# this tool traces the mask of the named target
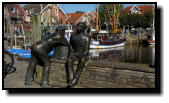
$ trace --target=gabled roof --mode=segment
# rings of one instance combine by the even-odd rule
[[[92,17],[96,17],[96,12],[92,11],[89,11],[87,14],[87,15]]]
[[[86,13],[68,13],[66,14],[68,18],[68,20],[67,20],[70,24],[74,24]]]
[[[144,14],[149,11],[153,10],[155,8],[151,5],[139,5],[138,7],[142,10],[142,14]]]
[[[135,4],[135,7],[137,7],[141,10],[141,14],[145,14],[145,13],[154,9],[155,8],[151,5],[138,5],[136,6]],[[124,7],[124,12],[129,13],[130,11],[134,6],[129,6],[125,8]]]
[[[126,13],[129,13],[131,9],[133,6],[129,6],[125,8],[122,10]]]
[[[66,13],[62,10],[63,9],[59,7],[59,11],[60,11],[65,15],[63,16],[67,17]]]
[[[26,10],[33,9],[34,14],[35,13],[38,13],[43,12],[47,6],[49,4],[42,4],[42,11],[41,10],[41,4],[25,4],[23,8]],[[61,11],[65,16],[66,18],[66,15],[63,10],[59,7],[59,11]]]
[[[32,9],[35,10],[32,12],[36,13],[40,13],[41,11],[41,4],[25,4],[23,8],[25,9],[23,10],[27,10]],[[42,4],[42,9],[44,9],[47,4]]]
[[[18,13],[18,16],[24,16],[25,15],[25,11],[24,10],[20,5],[21,4],[7,4],[7,6],[6,6],[9,12],[9,16],[16,16]],[[11,8],[14,7],[15,7],[15,12],[12,12]]]

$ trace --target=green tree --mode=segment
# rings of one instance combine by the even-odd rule
[[[153,23],[153,13],[154,12],[151,11],[147,12],[144,14],[145,18],[145,24],[147,27],[151,27]]]
[[[112,20],[113,16],[113,12],[114,14],[113,5],[115,4],[100,4],[99,7],[99,18],[100,22],[110,22],[109,13]],[[124,7],[121,3],[120,5],[119,12],[120,15]],[[115,14],[117,18],[118,11],[117,13],[119,5],[120,4],[116,4],[116,9]],[[107,5],[108,9],[106,7]]]
[[[84,11],[77,11],[74,13],[84,13]]]
[[[148,12],[144,15],[136,14],[124,15],[120,16],[120,20],[121,26],[127,25],[127,26],[131,27],[132,26],[136,28],[139,27],[148,28],[146,27],[151,27],[153,21],[153,17],[151,12]]]

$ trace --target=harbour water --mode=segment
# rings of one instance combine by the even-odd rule
[[[90,49],[90,59],[95,60],[100,60],[116,62],[123,62],[132,63],[143,64],[154,65],[155,61],[155,46],[150,46],[144,47],[143,45],[137,44],[132,45],[128,44],[127,43],[124,47],[120,47],[107,49]]]

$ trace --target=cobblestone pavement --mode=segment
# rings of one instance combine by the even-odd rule
[[[4,88],[40,88],[40,86],[38,85],[28,86],[24,85],[24,82],[27,69],[29,62],[30,61],[23,61],[17,60],[18,57],[16,56],[14,57],[15,61],[14,66],[16,69],[16,71],[14,73],[10,74],[8,74],[4,80]]]

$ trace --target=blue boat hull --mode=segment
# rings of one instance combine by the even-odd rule
[[[12,54],[15,54],[23,58],[27,59],[31,58],[31,51],[30,50],[26,50],[18,49],[8,48],[8,52]],[[50,56],[53,55],[54,51],[53,49],[48,55]]]

